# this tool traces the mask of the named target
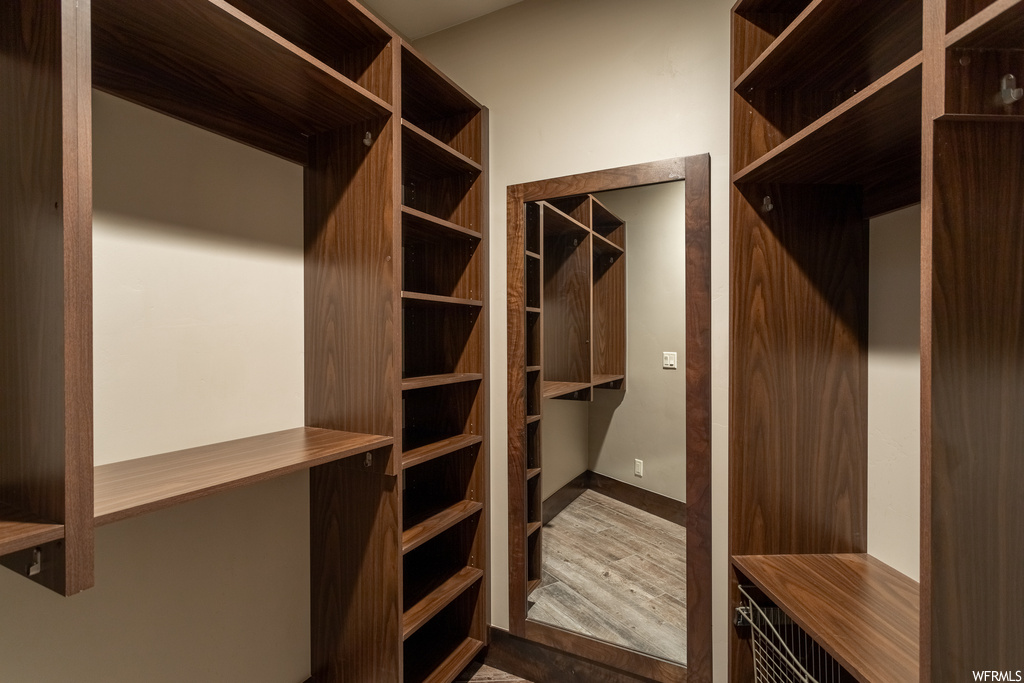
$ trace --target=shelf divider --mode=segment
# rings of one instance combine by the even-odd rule
[[[402,458],[402,469],[406,469],[469,447],[481,443],[483,439],[482,435],[466,434],[456,436],[444,439],[404,452]]]
[[[440,586],[414,605],[405,611],[403,618],[403,640],[407,639],[421,627],[483,577],[483,570],[472,567],[464,567]]]
[[[859,681],[874,683],[901,683],[918,680],[919,658],[919,584],[868,554],[809,555],[779,555],[733,556],[733,564]]]
[[[303,427],[95,467],[95,524],[104,525],[189,501],[204,496],[281,476],[393,444],[393,437]]]
[[[403,548],[403,554],[407,553],[478,512],[483,509],[483,503],[477,501],[463,500],[420,523],[404,531],[402,536]]]

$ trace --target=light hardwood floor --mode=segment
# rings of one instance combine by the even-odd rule
[[[529,681],[482,664],[478,662],[474,662],[456,678],[455,683],[531,683]]]
[[[543,529],[543,582],[531,595],[527,618],[680,663],[686,662],[685,528],[588,489]]]

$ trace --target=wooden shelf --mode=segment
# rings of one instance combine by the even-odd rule
[[[64,538],[64,525],[49,522],[0,502],[0,556],[15,552]]]
[[[531,314],[540,314],[543,310],[539,307],[531,307],[527,306],[526,308],[525,306],[526,313]]]
[[[434,459],[472,446],[481,443],[483,439],[482,435],[466,434],[456,436],[444,439],[404,452],[402,458],[402,469],[406,469]]]
[[[403,239],[413,238],[428,241],[454,236],[459,236],[477,240],[482,237],[479,232],[431,215],[413,208],[402,206],[402,216],[404,233]]]
[[[460,174],[478,174],[483,171],[480,164],[454,149],[408,121],[402,120],[403,165],[412,176],[432,178]]]
[[[967,114],[947,113],[936,118],[935,121],[979,123],[1020,123],[1024,122],[1024,115],[981,114]]]
[[[204,496],[262,481],[394,444],[393,437],[379,436],[304,427],[95,467],[95,520],[97,525],[107,524],[186,502]]]
[[[733,564],[767,596],[860,681],[867,683],[901,683],[918,680],[919,606],[919,585],[868,554],[840,554],[836,555],[773,555],[732,557]]]
[[[590,383],[552,381],[543,381],[543,398],[555,398],[576,392],[591,387]]]
[[[531,522],[527,524],[527,536],[531,536],[542,528],[542,522]]]
[[[483,647],[483,642],[467,636],[439,666],[424,679],[422,683],[450,683],[470,663]]]
[[[527,595],[531,594],[534,590],[540,586],[542,582],[542,579],[534,579],[528,581],[527,586]]]
[[[527,258],[531,258],[536,260],[540,260],[540,254],[537,253],[529,250],[525,250],[525,254]]]
[[[528,481],[541,474],[541,468],[531,468],[527,470],[526,477]]]
[[[624,253],[624,249],[607,238],[595,232],[593,235],[593,249],[595,257],[602,255],[608,255],[616,257]]]
[[[443,374],[407,378],[402,381],[402,391],[447,385],[479,381],[483,379],[483,373],[447,373]]]
[[[529,365],[527,366],[526,367],[526,372],[529,373],[538,372],[542,369],[542,365]]]
[[[478,512],[483,509],[483,503],[475,501],[463,500],[455,505],[404,531],[402,536],[403,548],[403,554],[407,553]]]
[[[809,4],[809,0],[742,0],[735,5],[734,11],[738,14],[744,15],[752,13],[763,13],[767,12],[782,13],[796,13],[802,10]]]
[[[434,306],[466,306],[479,308],[483,306],[483,300],[461,298],[404,291],[401,293],[403,305]]]
[[[243,13],[224,0],[168,0],[140,3],[129,0],[95,0],[92,5],[94,87],[304,165],[309,157],[307,136],[392,114],[391,105]]]
[[[734,174],[732,180],[736,183],[860,184],[864,186],[866,194],[896,194],[894,201],[906,202],[906,193],[916,191],[919,200],[920,166],[921,55],[917,54],[882,78],[751,164]],[[883,197],[877,204],[887,204]]]
[[[593,382],[592,383],[595,388],[601,387],[603,385],[625,379],[625,374],[595,374],[592,378]]]
[[[1024,0],[996,0],[995,2],[948,33],[946,37],[946,46],[950,48],[968,48],[1015,50],[1024,49]]]
[[[800,14],[746,70],[732,85],[741,94],[766,87],[778,89],[840,91],[856,87],[863,88],[891,69],[921,50],[922,5],[920,0],[894,0],[872,11],[865,11],[863,6],[843,0],[813,0]],[[814,59],[808,59],[808,54],[815,55]]]
[[[542,211],[543,221],[543,227],[545,235],[577,235],[583,237],[590,233],[589,229],[584,225],[548,202],[541,200],[538,204]]]
[[[403,640],[407,639],[434,616],[456,599],[471,586],[483,578],[483,570],[472,567],[465,567],[417,603],[406,610],[403,616]]]
[[[526,424],[530,424],[541,421],[541,415],[529,415],[526,419]]]

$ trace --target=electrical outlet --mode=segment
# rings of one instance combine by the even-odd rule
[[[663,369],[678,369],[677,358],[677,352],[663,352]]]
[[[636,477],[643,477],[643,460],[639,459],[635,459],[634,464],[634,473]]]

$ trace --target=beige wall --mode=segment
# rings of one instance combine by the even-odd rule
[[[100,93],[94,93],[95,232],[94,237],[96,464],[303,425],[303,373],[302,168]],[[216,681],[299,683],[309,675],[309,570],[308,475],[302,473],[101,528],[97,531],[96,587],[72,598],[62,598],[4,570],[0,571],[0,680],[74,683]]]
[[[617,0],[529,0],[469,23],[417,41],[416,47],[491,110],[491,383],[492,618],[496,626],[508,626],[507,565],[507,496],[506,445],[505,188],[512,184],[568,174],[700,153],[712,153],[713,287],[714,441],[713,481],[717,529],[713,540],[714,570],[718,577],[726,577],[726,469],[728,270],[729,11],[733,0],[637,0],[626,4]],[[724,579],[714,587],[716,665],[719,677],[725,675],[726,596]],[[551,431],[565,427],[561,437],[585,444],[588,438],[585,419],[556,420],[546,404],[544,446],[548,458]],[[573,407],[585,413],[587,404]]]
[[[589,434],[590,469],[611,478],[685,502],[685,397],[685,270],[685,186],[681,182],[600,194],[600,201],[627,223],[627,379],[625,392],[598,390],[590,407]],[[670,370],[662,368],[662,352],[676,351],[680,369]],[[644,460],[644,477],[634,476],[634,459]],[[545,448],[545,471],[548,462]]]
[[[870,244],[868,385],[868,552],[914,579],[918,580],[920,561],[920,336],[920,205],[873,220],[871,225]]]

